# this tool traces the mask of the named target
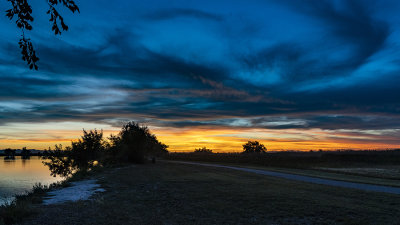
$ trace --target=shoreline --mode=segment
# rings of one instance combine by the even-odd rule
[[[79,172],[75,173],[68,177],[60,181],[54,182],[48,185],[42,185],[41,183],[37,183],[33,185],[31,189],[22,194],[17,194],[11,197],[10,196],[11,200],[0,205],[0,225],[5,224],[15,224],[22,221],[26,218],[30,216],[35,214],[37,210],[35,208],[40,205],[46,205],[46,201],[52,198],[51,194],[55,192],[69,188],[76,182],[81,182],[87,180],[96,173],[100,172],[105,168],[93,168],[93,170],[85,172]],[[61,204],[64,202],[55,201],[54,205],[55,204]],[[80,200],[79,197],[76,201]],[[85,191],[84,189],[81,191]]]

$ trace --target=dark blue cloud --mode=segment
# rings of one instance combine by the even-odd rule
[[[351,76],[353,72],[370,62],[372,56],[384,50],[386,41],[390,34],[390,30],[388,22],[378,19],[373,16],[373,11],[365,1],[341,1],[340,3],[333,1],[280,1],[280,3],[292,9],[294,12],[303,14],[314,19],[315,26],[321,26],[322,31],[318,33],[310,33],[309,39],[319,37],[320,41],[308,44],[307,37],[299,37],[293,39],[293,42],[276,44],[263,49],[255,54],[249,54],[243,58],[244,65],[249,69],[249,76],[257,71],[265,75],[265,80],[276,79],[273,75],[268,76],[268,71],[277,71],[279,80],[293,82],[297,85],[301,81],[318,81],[323,82],[328,79]]]
[[[194,9],[181,9],[177,8],[175,9],[163,10],[159,10],[155,12],[148,13],[144,18],[152,20],[162,20],[173,19],[181,17],[190,17],[198,19],[204,19],[218,21],[222,21],[223,17],[222,16],[206,12]]]
[[[104,1],[99,2],[99,7],[83,2],[79,18],[67,16],[71,30],[58,39],[36,33],[31,34],[37,39],[35,45],[41,59],[39,72],[28,71],[19,59],[19,52],[10,37],[2,36],[0,60],[0,123],[35,121],[78,121],[112,123],[120,119],[135,119],[161,126],[185,127],[190,126],[218,126],[278,129],[333,129],[374,130],[397,129],[400,105],[398,88],[400,68],[397,63],[400,59],[398,40],[392,38],[397,31],[399,23],[384,16],[387,9],[369,6],[375,1],[251,1],[245,4],[241,1],[192,3],[180,1],[178,5],[152,4],[137,4],[121,0],[122,8],[116,4],[103,8]],[[44,25],[37,30],[46,30]]]
[[[299,1],[296,6],[304,6],[298,9],[303,9],[304,13],[317,18],[330,28],[333,38],[345,41],[340,45],[341,49],[347,45],[354,48],[353,53],[342,59],[340,67],[345,67],[356,68],[366,62],[367,59],[382,49],[386,40],[390,33],[389,24],[373,17],[373,11],[370,7],[374,1],[363,1],[353,0],[343,1],[343,5],[339,5],[333,1],[307,1],[304,3],[299,5]]]

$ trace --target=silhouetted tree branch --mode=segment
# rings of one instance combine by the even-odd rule
[[[30,69],[38,70],[37,62],[39,59],[36,55],[33,45],[30,39],[25,36],[25,32],[33,29],[31,24],[34,19],[32,16],[32,8],[28,1],[29,0],[6,0],[11,3],[12,7],[6,11],[6,16],[11,20],[16,19],[16,24],[18,28],[22,31],[21,39],[19,41],[19,46],[21,50],[22,60],[26,61]],[[67,31],[68,27],[65,23],[63,17],[59,13],[56,8],[57,5],[61,5],[67,8],[74,13],[79,11],[78,7],[73,0],[47,0],[49,8],[47,12],[50,16],[49,20],[52,24],[52,30],[56,34],[54,35],[61,34],[61,30],[63,31]]]

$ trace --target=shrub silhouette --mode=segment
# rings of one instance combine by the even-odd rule
[[[103,138],[103,133],[101,129],[101,131],[93,130],[87,131],[83,129],[83,134],[79,140],[71,143],[72,146],[68,156],[72,159],[75,167],[82,168],[88,168],[92,167],[94,163],[98,160],[101,154],[105,150],[105,146]]]
[[[266,147],[262,144],[261,144],[257,141],[248,141],[247,143],[243,145],[243,153],[265,153],[267,151]]]
[[[195,149],[194,153],[198,153],[207,154],[213,153],[211,149],[207,149],[206,147],[202,147],[202,148]]]
[[[68,156],[71,150],[71,148],[67,147],[64,151],[62,146],[61,144],[59,145],[55,145],[55,149],[51,151],[50,147],[46,152],[46,154],[41,158],[49,160],[42,163],[49,167],[52,176],[54,176],[58,175],[62,177],[66,177],[72,174],[77,169],[74,165],[71,157]]]
[[[4,154],[7,156],[3,159],[13,159],[15,158],[16,150],[8,148],[4,150]]]
[[[49,160],[48,162],[44,161],[43,163],[48,166],[52,176],[58,175],[64,177],[70,175],[74,172],[79,171],[86,171],[90,169],[94,166],[96,161],[97,161],[101,158],[101,154],[105,151],[105,145],[103,137],[103,132],[95,130],[87,131],[83,129],[83,134],[78,141],[72,141],[71,147],[67,147],[63,150],[62,145],[56,145],[54,150],[49,149],[43,158]]]
[[[157,140],[156,136],[150,133],[148,127],[139,124],[135,122],[128,122],[127,124],[123,125],[122,129],[117,136],[111,136],[109,139],[111,142],[110,152],[116,156],[117,161],[121,161],[137,163],[144,163],[147,156],[156,156],[167,152],[167,145],[163,144]]]
[[[26,147],[23,147],[21,153],[22,158],[25,159],[29,159],[30,158],[30,154],[31,154],[29,149],[28,151]]]

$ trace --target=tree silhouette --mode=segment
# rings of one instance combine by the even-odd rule
[[[205,147],[200,148],[196,149],[195,149],[194,153],[201,153],[208,154],[213,153],[212,150]]]
[[[73,167],[73,159],[70,157],[68,157],[68,154],[71,150],[72,149],[67,147],[64,151],[62,146],[61,144],[59,145],[55,145],[55,149],[53,150],[49,149],[43,157],[44,160],[47,160],[42,162],[44,165],[48,166],[52,176],[56,177],[56,175],[58,175],[62,177],[66,177],[72,174],[76,168]]]
[[[52,176],[60,175],[58,176],[66,177],[78,171],[87,171],[98,165],[109,165],[128,162],[137,163],[144,163],[148,157],[152,157],[154,163],[156,157],[168,153],[168,146],[160,142],[155,135],[151,133],[147,127],[134,122],[129,122],[122,127],[120,132],[116,135],[111,135],[107,142],[103,137],[103,131],[91,130],[89,131],[83,130],[83,134],[80,139],[71,142],[71,145],[63,149],[61,145],[56,145],[54,150],[50,149],[44,153],[42,158],[46,160],[42,162],[48,166]]]
[[[22,158],[25,159],[29,159],[30,157],[30,150],[29,150],[25,147],[23,147],[21,153]]]
[[[155,135],[151,133],[148,127],[132,121],[125,124],[117,136],[113,136],[109,139],[112,143],[112,148],[116,149],[116,156],[119,161],[125,161],[137,163],[144,163],[147,156],[155,156],[169,152],[167,150],[168,146],[160,142]]]
[[[71,151],[69,151],[69,156],[73,161],[74,167],[81,168],[91,168],[104,150],[103,131],[92,130],[88,131],[83,129],[83,134],[79,140],[71,142]]]
[[[37,56],[30,38],[27,38],[25,32],[33,29],[31,24],[34,19],[32,16],[32,8],[28,1],[29,0],[6,0],[11,3],[12,7],[6,11],[6,16],[11,20],[16,19],[15,21],[17,26],[22,32],[22,36],[19,41],[19,46],[21,50],[22,58],[23,61],[26,61],[30,69],[38,70],[37,62],[39,59]],[[52,24],[52,30],[56,34],[54,35],[61,34],[61,30],[66,31],[68,30],[68,26],[65,23],[63,17],[59,13],[56,8],[57,4],[63,6],[67,8],[74,13],[80,11],[78,7],[73,0],[47,0],[47,3],[50,9],[46,12],[51,16],[49,20]]]
[[[265,153],[267,149],[266,148],[263,144],[261,144],[257,141],[248,141],[247,143],[243,145],[243,153]]]
[[[8,148],[4,150],[4,155],[5,153],[6,157],[5,159],[14,159],[15,157],[16,150],[14,149],[12,149]]]
[[[48,160],[42,162],[48,166],[52,176],[60,175],[58,176],[66,177],[77,171],[87,171],[91,169],[101,157],[101,155],[105,150],[105,144],[102,131],[93,130],[87,131],[83,129],[83,134],[80,139],[71,142],[71,147],[69,146],[63,149],[62,145],[55,145],[55,150],[50,149],[44,154],[43,159]]]

